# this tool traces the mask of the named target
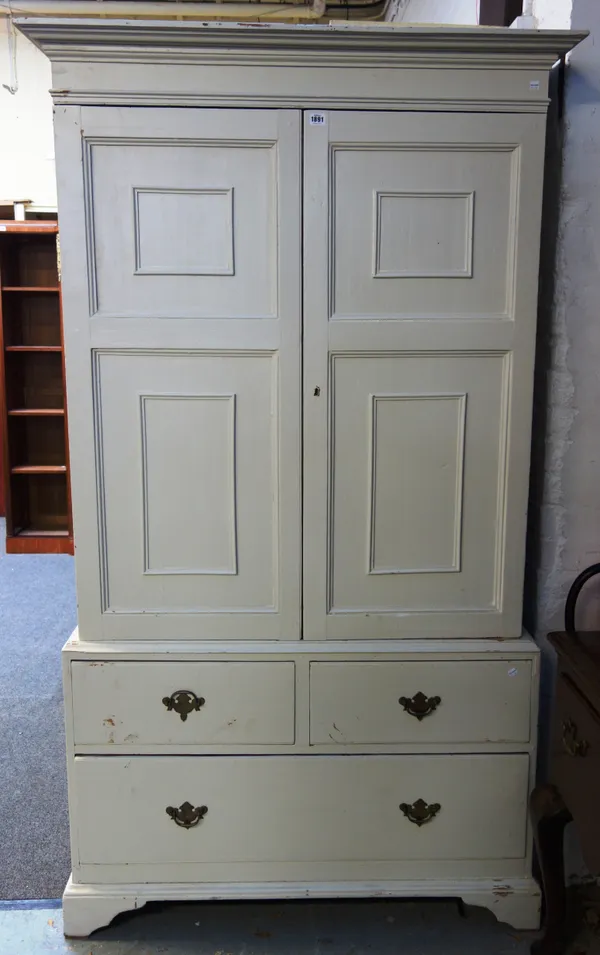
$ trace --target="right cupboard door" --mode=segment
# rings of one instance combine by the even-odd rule
[[[355,112],[305,113],[304,358],[305,391],[304,548],[304,639],[352,639],[386,637],[514,637],[520,635],[528,479],[545,118],[541,115]]]

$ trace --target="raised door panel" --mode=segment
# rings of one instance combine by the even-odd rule
[[[275,143],[189,141],[185,146],[168,140],[164,143],[108,142],[88,140],[86,157],[92,194],[90,232],[94,285],[93,314],[120,316],[234,318],[276,318],[277,309],[277,204]],[[116,209],[121,220],[118,228],[115,222]]]
[[[416,355],[397,353],[366,356],[337,355],[332,365],[331,388],[332,403],[331,444],[335,450],[331,473],[332,519],[330,545],[330,612],[428,612],[492,610],[495,598],[496,524],[503,484],[501,473],[506,397],[505,358],[497,355]]]
[[[393,319],[504,316],[508,313],[514,246],[510,241],[514,216],[515,186],[514,168],[518,160],[513,147],[466,148],[396,148],[392,142],[388,148],[336,148],[332,153],[332,208],[335,224],[332,236],[332,319]]]
[[[321,125],[305,124],[305,357],[305,536],[304,540],[305,636],[311,639],[420,636],[520,636],[535,322],[544,125],[542,117],[330,112]]]
[[[70,398],[77,410],[70,420],[81,639],[161,638],[298,639],[300,632],[300,115],[297,111],[67,108],[57,114],[67,369]]]
[[[278,474],[277,461],[276,364],[272,355],[257,353],[163,353],[110,351],[96,353],[95,383],[98,421],[102,592],[104,614],[203,614],[211,616],[253,613],[267,616],[262,625],[269,628],[268,616],[277,613]]]

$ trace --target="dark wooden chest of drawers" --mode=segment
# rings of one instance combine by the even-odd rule
[[[532,817],[535,825],[537,850],[543,877],[546,908],[546,928],[544,938],[531,949],[541,955],[561,955],[566,945],[565,920],[566,898],[563,859],[563,837],[566,824],[572,820],[576,825],[584,861],[592,874],[600,874],[600,632],[562,631],[549,634],[549,639],[558,656],[548,784],[536,787],[531,798]]]

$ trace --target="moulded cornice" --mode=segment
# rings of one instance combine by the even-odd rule
[[[54,62],[81,58],[115,62],[152,60],[188,62],[200,54],[205,63],[209,57],[218,62],[224,59],[239,61],[251,56],[254,65],[292,62],[296,66],[320,64],[343,57],[347,64],[349,56],[358,65],[365,59],[376,58],[379,64],[383,57],[390,66],[411,60],[426,60],[428,66],[492,66],[496,68],[534,65],[549,68],[589,34],[585,32],[563,31],[531,31],[496,28],[478,28],[341,23],[323,24],[245,23],[157,21],[54,18],[19,18],[14,21],[19,29]]]

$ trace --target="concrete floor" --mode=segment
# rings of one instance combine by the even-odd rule
[[[67,940],[63,938],[61,911],[54,903],[3,903],[0,907],[0,952],[4,955],[68,955],[261,955],[528,955],[532,935],[499,924],[487,910],[472,907],[462,911],[454,901],[391,901],[333,901],[278,903],[215,903],[155,904],[135,913],[120,916],[111,926],[95,933],[87,940]]]

